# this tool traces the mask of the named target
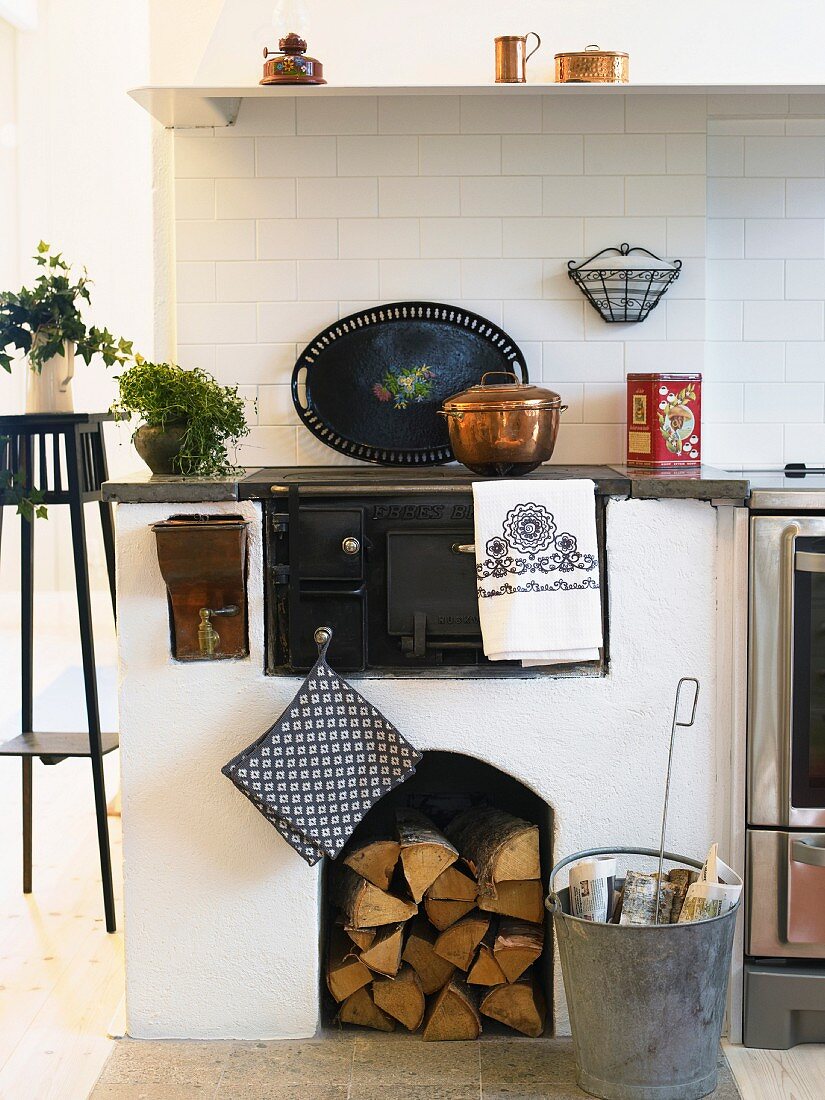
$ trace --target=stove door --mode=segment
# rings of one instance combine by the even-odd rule
[[[473,543],[472,528],[407,531],[388,531],[387,537],[387,634],[406,640],[402,647],[410,656],[423,657],[432,649],[481,649],[481,640],[476,588],[475,554],[458,551],[457,546]]]
[[[758,516],[751,519],[750,650],[748,701],[748,823],[754,826],[825,829],[825,516],[782,517]]]

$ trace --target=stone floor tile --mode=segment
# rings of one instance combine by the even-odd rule
[[[108,1085],[100,1081],[93,1090],[90,1100],[208,1100],[214,1096],[214,1086],[204,1087],[191,1085],[126,1082]]]
[[[343,1087],[345,1096],[351,1074],[355,1039],[343,1039],[332,1037],[313,1040],[279,1041],[264,1043],[235,1043],[226,1061],[218,1095],[228,1096],[265,1095],[260,1089],[266,1089],[266,1095],[279,1095],[276,1090],[292,1089],[292,1095],[310,1098],[312,1088],[326,1087],[329,1091],[331,1100],[337,1097],[337,1090]]]
[[[537,1039],[533,1040],[492,1040],[481,1044],[480,1049],[482,1085],[489,1093],[499,1090],[506,1094],[530,1093],[538,1090],[539,1094],[545,1085],[575,1087],[575,1066],[572,1054],[572,1041],[565,1039]]]
[[[568,1039],[484,1039],[480,1042],[422,1043],[420,1036],[371,1034],[346,1030],[302,1041],[238,1042],[118,1041],[91,1100],[247,1100],[581,1100],[585,1095],[576,1085],[572,1042]],[[719,1085],[712,1100],[739,1100],[739,1093],[724,1055],[719,1053]]]
[[[430,1082],[421,1084],[403,1085],[403,1091],[393,1083],[373,1081],[371,1085],[353,1086],[350,1092],[349,1100],[480,1100],[480,1090],[478,1086],[454,1086],[448,1083]]]
[[[346,1084],[337,1084],[309,1078],[304,1081],[293,1080],[285,1083],[267,1075],[250,1074],[244,1077],[222,1079],[214,1095],[215,1100],[348,1100],[350,1087]],[[389,1100],[385,1095],[381,1100]]]
[[[383,1083],[389,1089],[394,1089],[406,1098],[411,1089],[436,1083],[444,1088],[471,1090],[477,1098],[480,1082],[479,1043],[473,1042],[422,1043],[420,1036],[399,1036],[363,1037],[359,1035],[356,1039],[352,1078],[353,1096],[357,1096],[360,1090],[377,1088]]]
[[[220,1078],[233,1044],[223,1041],[138,1040],[121,1039],[116,1043],[112,1054],[104,1069],[98,1085],[114,1086],[120,1084],[147,1085],[176,1085],[213,1089]]]
[[[482,1100],[580,1100],[587,1095],[576,1084],[575,1060],[570,1040],[547,1039],[532,1041],[489,1042],[481,1044],[482,1084]],[[720,1051],[719,1062],[719,1084],[709,1100],[739,1100],[740,1094],[724,1055]]]

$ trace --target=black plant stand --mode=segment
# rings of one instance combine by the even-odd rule
[[[34,535],[37,521],[21,520],[22,735],[0,745],[0,756],[18,756],[22,758],[23,848],[23,892],[32,891],[32,764],[35,757],[50,766],[70,757],[87,757],[91,760],[107,932],[115,932],[116,925],[103,765],[103,755],[119,747],[118,733],[101,733],[97,686],[83,504],[98,501],[113,609],[115,613],[114,535],[111,505],[101,501],[100,486],[108,477],[102,422],[113,419],[111,413],[54,413],[0,416],[0,466],[21,472],[23,489],[42,489],[46,506],[68,504],[70,512],[88,730],[75,733],[33,731],[33,635]],[[11,502],[0,493],[0,532],[2,536],[3,505]]]

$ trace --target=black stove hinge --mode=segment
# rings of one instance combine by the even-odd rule
[[[284,557],[288,555],[289,513],[272,513],[269,518],[270,533],[278,539],[285,551]],[[290,576],[290,564],[274,561],[270,565],[270,571],[276,584],[287,584]]]

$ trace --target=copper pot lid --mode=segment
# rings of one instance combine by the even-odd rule
[[[532,383],[519,383],[515,375],[508,372],[489,372],[482,376],[481,382],[447,398],[443,403],[443,408],[451,410],[473,411],[530,408],[561,408],[561,396],[553,391]],[[485,380],[492,377],[511,377],[513,383],[485,384]]]
[[[583,59],[597,57],[630,59],[627,52],[603,50],[596,44],[592,44],[579,51],[563,51],[554,55],[555,59]]]

